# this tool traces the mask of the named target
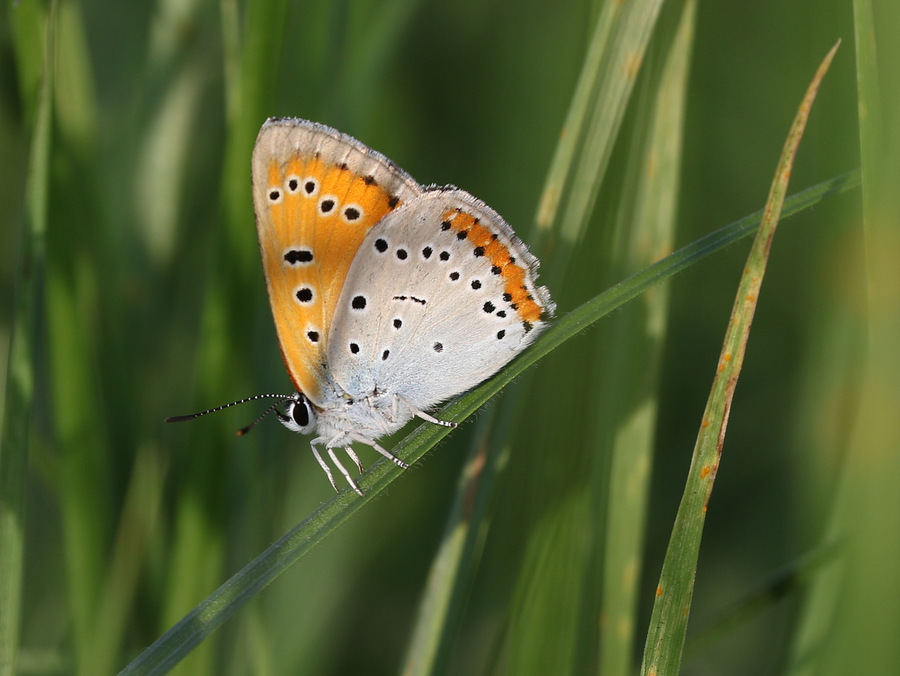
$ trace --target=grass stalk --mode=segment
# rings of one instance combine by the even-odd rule
[[[720,463],[726,428],[735,390],[743,363],[750,329],[757,305],[772,242],[781,213],[795,156],[815,97],[837,49],[839,42],[826,55],[806,93],[789,132],[777,167],[759,231],[756,236],[740,282],[708,402],[702,420],[683,497],[676,518],[659,582],[640,673],[652,676],[674,675],[679,671],[693,593],[700,543],[709,500]]]
[[[45,254],[45,241],[47,224],[54,72],[56,3],[52,2],[46,12],[34,7],[23,10],[25,17],[17,17],[19,59],[21,64],[40,62],[39,81],[29,104],[34,113],[27,172],[25,215],[21,237],[16,286],[0,436],[0,675],[11,676],[17,672],[23,593],[23,565],[26,535],[25,496],[30,429],[35,389],[36,354]]]

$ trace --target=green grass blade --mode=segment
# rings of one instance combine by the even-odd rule
[[[601,67],[605,62],[611,34],[620,25],[617,21],[622,4],[613,2],[605,2],[601,7],[566,118],[556,146],[536,214],[535,221],[539,230],[551,229],[557,220],[560,203],[565,191],[570,189],[567,184],[580,142],[583,138],[586,119],[591,110],[592,102],[599,98],[596,91],[601,77]]]
[[[586,127],[582,147],[576,161],[576,179],[573,183],[570,201],[563,207],[560,234],[563,241],[573,244],[581,239],[598,192],[622,120],[662,4],[660,0],[646,0],[626,4],[610,48],[609,61],[601,74],[602,80],[598,85],[597,98],[601,105],[595,106]]]
[[[554,288],[558,286],[555,275],[561,279],[571,250],[584,236],[634,85],[662,4],[661,0],[642,0],[619,7],[619,3],[606,3],[598,18],[593,38],[537,211],[538,234],[542,239],[551,233],[564,244],[553,255],[553,276],[548,277],[548,284]]]
[[[159,449],[148,445],[138,450],[116,535],[98,606],[95,636],[103,636],[103,650],[95,651],[90,667],[97,673],[114,673],[127,632],[127,618],[134,612],[142,564],[146,560],[151,537],[159,525],[160,507],[163,495],[165,468],[159,457]]]
[[[234,34],[234,11],[230,7],[230,2],[222,2],[223,15],[232,19],[223,23],[223,43],[229,47],[225,64],[228,124],[222,182],[223,211],[225,215],[230,253],[241,266],[242,273],[249,275],[256,262],[255,229],[246,227],[253,218],[251,193],[248,177],[248,162],[260,124],[272,114],[274,95],[277,87],[278,57],[284,37],[288,4],[285,0],[271,2],[252,0],[244,5],[244,29],[240,41]]]
[[[595,445],[597,458],[593,481],[595,495],[606,496],[600,503],[605,525],[598,546],[601,585],[600,629],[597,673],[607,676],[629,676],[634,672],[635,638],[642,563],[655,439],[660,372],[669,306],[668,285],[659,285],[625,308],[612,328],[603,366],[596,370],[600,395],[596,404]],[[630,209],[620,219],[628,246],[624,258],[631,269],[648,266],[660,251],[670,251],[674,240],[682,158],[682,132],[690,58],[693,47],[696,2],[686,2],[673,30],[674,36],[658,78],[647,125],[649,138],[629,156],[639,158]]]
[[[875,200],[882,159],[880,145],[884,139],[883,106],[880,90],[876,45],[875,17],[871,0],[853,0],[855,39],[854,41],[857,71],[858,107],[862,178],[863,182],[864,217],[868,223],[876,214],[877,204]]]
[[[459,478],[454,502],[448,515],[440,545],[432,562],[401,671],[405,676],[444,672],[460,616],[468,594],[474,570],[480,557],[489,525],[489,509],[494,481],[504,462],[502,439],[508,438],[511,419],[498,416],[496,408],[492,407],[480,417],[468,457]]]
[[[817,448],[814,458],[804,458],[807,462],[823,456],[840,457],[844,466],[827,498],[828,516],[819,538],[824,542],[823,549],[835,549],[834,543],[846,540],[851,470],[847,465],[849,439],[843,428],[846,424],[845,416],[834,416],[831,398],[834,392],[861,389],[859,360],[847,356],[857,353],[845,338],[846,331],[839,328],[846,320],[846,300],[829,309],[825,317],[827,329],[820,332],[824,348],[817,349],[807,380],[813,383],[808,400],[812,402],[809,427],[818,430],[817,438],[828,440],[833,447]],[[821,673],[830,656],[825,648],[830,642],[839,613],[847,566],[847,556],[830,556],[813,571],[806,582],[785,673],[791,676],[814,676]],[[866,0],[853,2],[860,144],[866,150],[862,155],[861,179],[864,214],[872,215],[872,187],[877,179],[877,169],[873,165],[875,140],[881,138],[881,102],[877,84],[874,24],[871,3]],[[803,492],[806,497],[824,492],[812,478]],[[857,416],[854,410],[848,416],[856,421]]]
[[[478,421],[475,437],[457,483],[456,496],[447,518],[441,543],[432,561],[406,654],[401,672],[406,675],[439,673],[445,668],[457,623],[466,599],[472,575],[479,559],[489,525],[489,506],[494,481],[502,463],[502,439],[508,438],[510,418],[500,418],[501,424],[497,425],[498,417],[496,408],[490,408]]]
[[[514,369],[513,378],[527,366],[543,357],[599,319],[656,285],[714,253],[758,231],[765,210],[760,210],[701,238],[625,279],[588,301],[563,317],[525,353],[506,369],[503,374]],[[859,172],[852,172],[829,180],[800,192],[785,200],[781,215],[784,220],[829,198],[859,187]],[[472,396],[504,376],[500,375],[466,396]],[[520,369],[515,367],[522,361],[529,362]]]
[[[894,83],[900,75],[900,60],[893,49],[900,13],[895,3],[872,3],[861,0],[854,2],[860,155],[862,167],[863,222],[865,237],[865,259],[859,271],[865,274],[867,349],[860,371],[862,376],[855,418],[834,521],[844,546],[836,581],[830,589],[820,590],[814,602],[831,601],[831,622],[824,645],[816,646],[817,674],[882,673],[893,671],[900,660],[900,646],[896,639],[900,610],[891,591],[900,583],[900,493],[896,490],[900,479],[900,422],[895,410],[900,397],[900,356],[896,347],[900,328],[900,305],[897,300],[900,278],[896,262],[900,251],[896,214],[900,211],[897,115],[900,103]],[[841,309],[842,316],[856,318],[860,310],[847,299]]]
[[[793,163],[816,93],[837,49],[835,45],[820,66],[807,91],[792,125],[778,164],[761,225],[753,244],[739,286],[709,399],[702,420],[683,497],[676,518],[659,582],[641,670],[642,674],[664,676],[677,674],[680,667],[707,504],[715,481],[734,392],[743,363],[748,336],[757,304],[772,241],[780,217]]]
[[[419,0],[387,0],[364,8],[361,6],[351,13],[342,39],[340,65],[333,85],[330,89],[325,112],[336,116],[339,128],[354,129],[360,128],[364,119],[369,116],[369,102],[376,100],[384,84],[382,79],[389,70],[390,59],[394,57],[412,18],[419,7]]]
[[[0,675],[11,676],[16,673],[21,621],[25,535],[25,489],[30,427],[35,385],[35,352],[45,256],[50,165],[52,99],[54,67],[56,4],[52,3],[46,13],[34,6],[22,9],[23,16],[16,17],[14,28],[17,33],[18,57],[20,68],[40,54],[40,85],[32,92],[23,92],[26,96],[33,94],[34,100],[25,99],[26,107],[34,111],[26,184],[26,211],[22,233],[3,408],[2,428],[0,432]]]

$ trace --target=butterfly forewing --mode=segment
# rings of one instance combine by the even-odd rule
[[[328,332],[344,281],[356,253],[370,229],[392,211],[421,193],[420,185],[388,159],[351,138],[324,126],[303,120],[273,119],[262,126],[252,158],[253,190],[259,241],[272,312],[286,367],[296,387],[315,403],[319,403],[325,376]]]

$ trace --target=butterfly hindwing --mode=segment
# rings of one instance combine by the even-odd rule
[[[272,119],[263,125],[256,142],[252,162],[253,190],[259,241],[272,312],[284,360],[296,388],[316,404],[320,399],[327,354],[327,340],[337,301],[354,256],[369,231],[387,215],[422,192],[421,186],[388,159],[348,136],[320,124],[297,119]]]
[[[327,354],[333,380],[354,398],[377,392],[395,393],[422,411],[481,382],[498,370],[533,341],[555,308],[545,288],[535,285],[537,262],[503,219],[483,203],[460,189],[431,189],[391,213],[369,231],[351,265],[333,319]]]

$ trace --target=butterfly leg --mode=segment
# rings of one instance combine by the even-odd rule
[[[376,442],[361,435],[353,433],[348,433],[348,436],[353,440],[370,446],[386,458],[387,458],[403,469],[408,469],[409,465],[401,460],[396,456],[382,447]]]
[[[332,448],[326,448],[327,453],[334,464],[344,476],[356,493],[363,497],[366,496],[365,495],[350,474],[337,457]]]
[[[320,466],[326,474],[333,489],[338,493],[338,489],[331,470],[320,454],[318,449],[315,444],[326,440],[323,438],[315,438],[311,443],[311,448],[316,459]],[[326,446],[326,450],[329,456],[335,465],[345,477],[355,492],[364,497],[364,494],[334,453],[332,449]],[[351,452],[351,457],[359,464],[359,459]]]
[[[356,454],[351,446],[345,446],[344,449],[348,455],[355,463],[361,475],[364,471],[364,468],[357,454]]]
[[[320,466],[326,474],[333,489],[337,492],[338,490],[331,470],[325,461],[324,461],[314,443],[311,443],[311,447],[313,454]]]
[[[430,423],[446,427],[454,428],[459,427],[457,423],[438,419],[425,412],[418,409],[413,406],[404,398],[399,395],[395,395],[393,402],[393,406],[396,416],[396,410],[398,402],[401,402],[410,409],[415,416]]]

